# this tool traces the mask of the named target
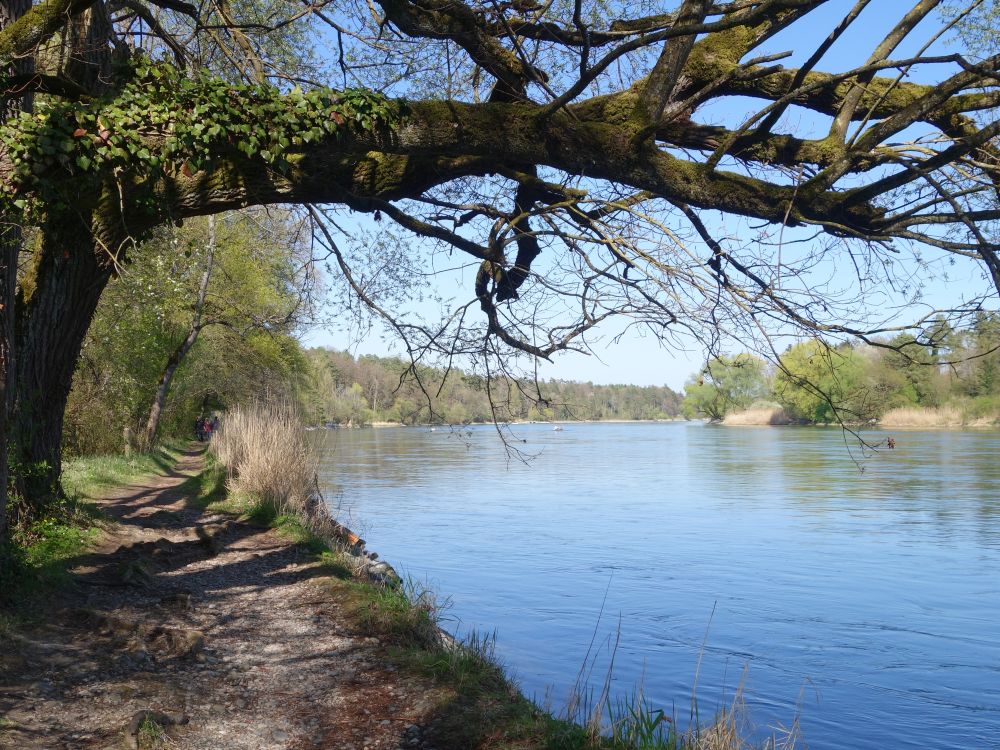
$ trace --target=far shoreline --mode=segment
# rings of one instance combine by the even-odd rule
[[[871,430],[884,431],[894,430],[909,431],[977,431],[1000,430],[1000,422],[957,424],[920,424],[850,423],[811,423],[800,421],[792,421],[772,423],[768,422],[738,421],[676,418],[671,419],[633,420],[623,419],[536,421],[524,421],[501,423],[502,427],[533,425],[547,425],[554,426],[598,424],[656,424],[699,423],[704,425],[731,428],[845,428],[857,431]],[[327,431],[401,428],[409,430],[458,430],[470,427],[493,427],[492,423],[482,422],[463,424],[441,423],[424,423],[409,425],[397,422],[380,421],[357,425],[342,424],[324,425],[311,425],[305,428],[310,431],[323,430]]]

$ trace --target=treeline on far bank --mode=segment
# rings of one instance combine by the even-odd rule
[[[748,353],[715,357],[686,384],[682,411],[687,418],[704,418],[735,423],[880,423],[893,426],[937,426],[988,425],[1000,422],[1000,314],[984,312],[977,314],[969,330],[955,330],[941,319],[918,335],[908,333],[870,343],[850,342],[832,346],[814,339],[792,345],[780,356],[780,367]]]
[[[355,358],[349,353],[330,349],[314,348],[304,352],[310,367],[311,381],[299,397],[307,418],[312,424],[362,425],[380,422],[400,423],[408,425],[441,423],[456,424],[498,421],[639,420],[671,419],[680,416],[682,396],[667,386],[604,385],[558,380],[535,382],[499,377],[491,380],[460,370],[418,366],[412,369],[409,362],[399,358],[367,355]]]

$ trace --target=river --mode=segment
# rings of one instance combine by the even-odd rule
[[[528,459],[509,458],[494,428],[392,428],[315,433],[323,446],[322,480],[329,500],[396,569],[450,601],[444,626],[453,632],[496,633],[497,652],[526,694],[559,713],[584,663],[599,690],[614,650],[613,691],[624,696],[641,683],[646,699],[687,721],[696,674],[698,711],[704,722],[741,684],[758,737],[799,717],[803,738],[812,749],[1000,749],[1000,433],[993,431],[895,431],[896,448],[865,457],[841,430],[826,428],[729,428],[689,423],[633,424],[515,425],[512,438]]]

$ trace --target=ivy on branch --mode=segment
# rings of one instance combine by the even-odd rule
[[[285,174],[291,169],[290,157],[303,146],[326,139],[342,137],[346,128],[370,131],[390,125],[398,108],[378,93],[361,89],[302,91],[298,86],[286,93],[266,84],[239,85],[203,72],[189,78],[169,64],[144,62],[138,66],[126,85],[110,97],[81,102],[57,100],[39,107],[36,114],[23,114],[0,127],[0,136],[9,164],[0,181],[0,209],[15,209],[31,220],[46,211],[62,212],[72,207],[83,190],[96,187],[109,176],[151,188],[159,178],[181,174],[188,177],[229,155],[261,160],[278,173]]]

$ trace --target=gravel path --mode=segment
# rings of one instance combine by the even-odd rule
[[[192,508],[178,486],[201,469],[201,454],[192,450],[169,475],[114,492],[99,505],[118,521],[97,549],[74,568],[73,583],[44,604],[39,625],[12,637],[0,649],[0,748],[14,750],[160,747],[199,750],[241,749],[429,748],[422,731],[446,697],[428,681],[396,671],[383,657],[383,644],[356,632],[320,568],[304,550],[271,531]]]

